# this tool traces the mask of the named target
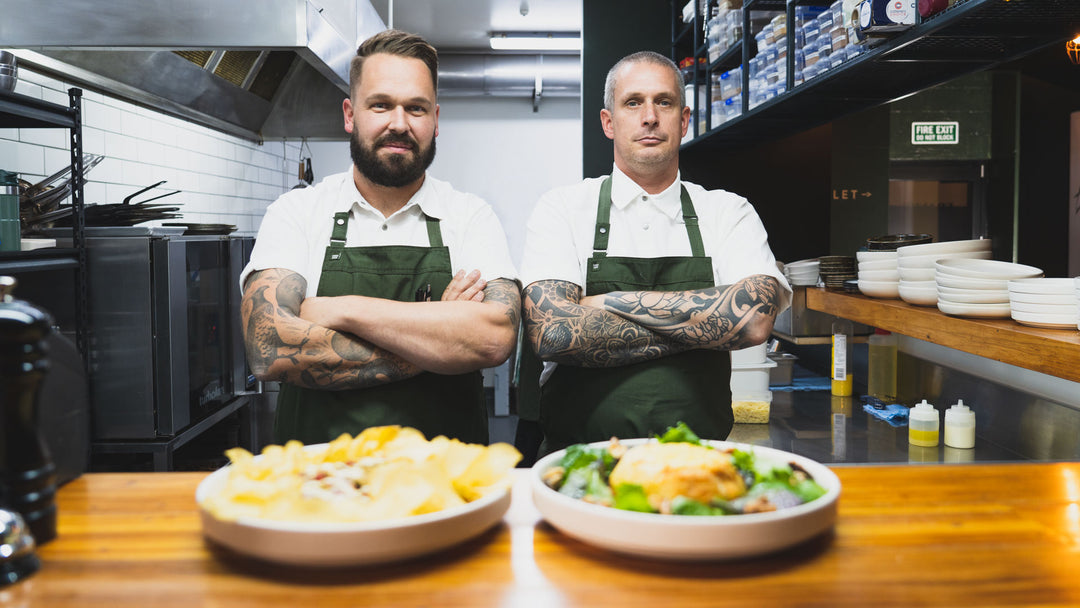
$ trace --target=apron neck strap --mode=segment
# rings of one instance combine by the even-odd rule
[[[343,247],[346,241],[347,229],[349,218],[349,212],[339,212],[334,214],[333,222],[333,226],[331,238],[331,246]]]
[[[346,241],[347,229],[350,215],[349,212],[337,212],[333,218],[333,227],[330,241],[330,246],[335,247],[343,247]],[[443,244],[440,225],[440,220],[424,213],[429,241],[429,247],[443,247]]]
[[[599,196],[597,216],[594,237],[594,256],[605,257],[610,230],[611,188],[612,179],[609,175],[602,183]],[[705,255],[698,219],[689,194],[685,186],[680,184],[681,190],[680,198],[683,217],[693,257],[704,257]]]
[[[424,213],[429,240],[429,247],[443,247],[440,224],[440,220]]]
[[[680,184],[681,188],[681,203],[683,218],[691,247],[693,257],[705,257],[703,244],[697,216],[688,192],[685,185]]]

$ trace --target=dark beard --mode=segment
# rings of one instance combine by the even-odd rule
[[[406,186],[420,179],[435,157],[436,146],[434,137],[427,149],[420,148],[416,141],[405,135],[388,135],[378,139],[373,147],[366,147],[359,139],[355,129],[350,139],[350,151],[353,162],[362,175],[377,185],[396,188]],[[391,142],[412,144],[414,153],[410,155],[394,155],[387,161],[380,160],[376,152],[377,148]]]

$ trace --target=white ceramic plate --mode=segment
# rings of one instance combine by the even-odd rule
[[[938,273],[945,273],[974,278],[1005,280],[1025,278],[1041,277],[1043,273],[1041,269],[1031,266],[995,260],[988,260],[953,258],[939,260],[935,266]]]
[[[742,558],[775,552],[808,540],[832,528],[836,521],[840,482],[836,475],[824,465],[804,457],[772,448],[722,441],[711,441],[711,445],[719,449],[734,447],[755,453],[756,457],[781,463],[794,462],[807,471],[826,491],[825,495],[806,504],[773,512],[728,516],[684,516],[631,512],[588,503],[559,493],[543,483],[541,475],[560,460],[564,451],[555,452],[536,462],[530,474],[534,503],[545,519],[558,530],[583,542],[616,552],[654,559],[673,560],[710,560]],[[620,440],[630,446],[643,444],[647,439]],[[608,442],[592,444],[601,447]]]
[[[880,270],[889,270],[896,271],[898,267],[895,259],[890,260],[866,261],[858,262],[857,267],[859,271]]]
[[[815,259],[807,259],[791,262],[784,265],[784,268],[792,270],[811,267],[818,268],[820,263],[818,259],[814,258]]]
[[[859,270],[857,274],[860,281],[861,280],[887,282],[896,282],[900,279],[899,272],[895,269],[890,270]]]
[[[1016,322],[1033,327],[1060,329],[1075,329],[1080,328],[1080,323],[1074,315],[1069,321],[1070,317],[1057,315],[1044,315],[1035,313],[1013,312],[1012,317]]]
[[[1074,294],[1076,289],[1074,279],[1066,278],[1030,278],[1026,279],[1018,279],[1010,280],[1009,285],[1010,292],[1037,294]]]
[[[1077,316],[1080,311],[1080,307],[1075,303],[1062,305],[1037,303],[1019,302],[1014,300],[1010,300],[1010,304],[1012,311],[1017,312],[1045,314],[1068,316]]]
[[[896,251],[856,251],[856,260],[860,262],[867,261],[873,261],[890,260],[894,262],[897,259],[898,255]]]
[[[511,495],[509,490],[488,495],[467,504],[437,512],[400,519],[357,523],[325,523],[287,522],[247,518],[228,521],[219,519],[201,507],[203,499],[220,490],[226,482],[229,466],[209,474],[199,485],[196,492],[203,532],[206,537],[239,553],[267,561],[297,566],[345,566],[377,564],[402,560],[442,550],[479,535],[499,522],[510,506]]]
[[[935,254],[946,254],[963,253],[975,251],[990,251],[992,246],[992,239],[976,239],[974,240],[948,241],[905,246],[897,248],[897,253],[901,257]]]
[[[961,303],[955,303],[939,299],[937,305],[939,310],[944,313],[958,316],[982,318],[1009,318],[1011,310],[1009,303],[997,304],[993,303],[985,304]]]
[[[1011,301],[1016,302],[1058,305],[1076,304],[1080,302],[1080,296],[1072,292],[1065,294],[1037,293],[1018,292],[1009,290],[1008,294]]]
[[[943,299],[955,303],[998,304],[1010,303],[1010,299],[1007,293],[995,290],[975,290],[953,289],[938,287],[937,290],[939,300]]]
[[[938,272],[935,279],[936,283],[939,287],[944,287],[960,289],[982,289],[1002,291],[1007,293],[1008,280],[997,280],[962,277],[957,277],[952,275]]]
[[[899,288],[899,294],[901,299],[908,303],[923,306],[933,306],[937,305],[938,295],[935,284],[931,281],[920,281],[914,282],[900,281]]]
[[[860,292],[871,297],[887,299],[895,299],[899,297],[898,281],[871,281],[860,278],[858,284]]]
[[[908,281],[935,281],[935,268],[900,268],[898,271],[900,280]]]
[[[934,268],[937,261],[944,259],[990,259],[993,253],[989,251],[974,251],[972,252],[966,252],[950,254],[938,254],[910,255],[898,259],[898,268]]]

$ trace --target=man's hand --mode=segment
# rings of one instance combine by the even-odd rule
[[[482,302],[484,298],[484,292],[487,282],[482,278],[479,270],[474,270],[466,275],[465,270],[459,270],[454,276],[441,297],[441,301],[470,301]]]

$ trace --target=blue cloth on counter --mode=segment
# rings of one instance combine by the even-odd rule
[[[772,385],[768,388],[772,391],[808,391],[831,390],[831,379],[827,377],[817,376],[806,376],[802,377],[794,377],[791,384],[787,385]]]
[[[872,405],[866,403],[863,407],[864,411],[876,418],[884,421],[894,427],[906,426],[908,421],[908,408],[899,404],[890,404],[881,409],[876,408]]]

